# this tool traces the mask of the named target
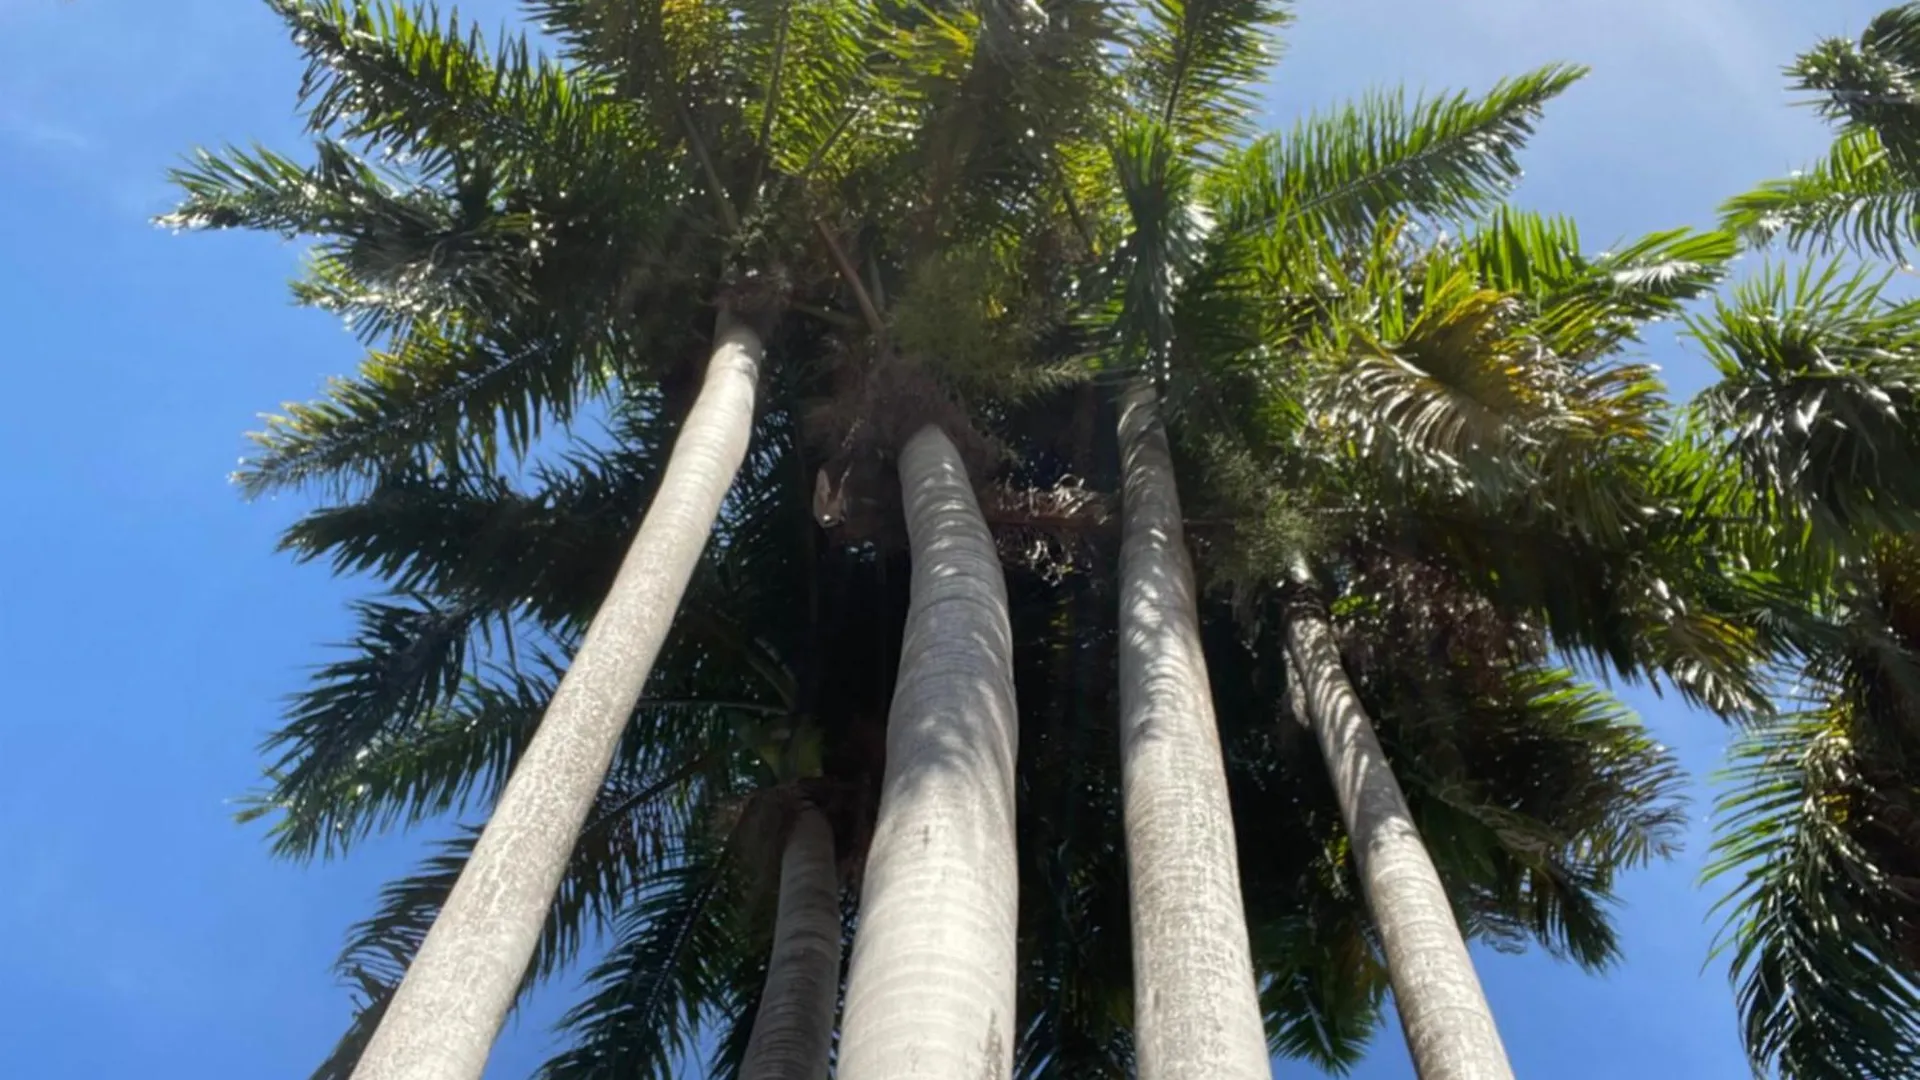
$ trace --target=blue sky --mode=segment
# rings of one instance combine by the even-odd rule
[[[355,344],[334,320],[290,307],[285,287],[297,250],[264,237],[172,237],[145,222],[168,204],[163,170],[192,144],[298,145],[292,97],[299,68],[280,30],[254,0],[0,0],[0,312],[9,337],[0,456],[0,677],[0,938],[10,945],[0,985],[0,1075],[44,1077],[303,1077],[343,1026],[348,1005],[327,969],[345,925],[367,910],[378,883],[409,864],[416,840],[369,843],[348,863],[299,868],[269,861],[259,831],[231,825],[228,799],[253,785],[258,737],[274,722],[277,701],[347,628],[340,605],[353,588],[272,553],[277,532],[300,508],[290,500],[243,504],[225,481],[257,413],[310,393],[356,360]],[[1858,32],[1880,0],[1305,0],[1268,102],[1274,123],[1381,84],[1483,88],[1501,75],[1555,59],[1590,63],[1596,73],[1553,108],[1530,154],[1520,204],[1576,216],[1593,248],[1642,231],[1708,220],[1721,197],[1811,158],[1823,136],[1809,115],[1789,107],[1777,69],[1819,34]],[[1704,967],[1710,898],[1693,887],[1704,852],[1705,789],[1688,853],[1629,882],[1621,915],[1628,963],[1594,979],[1536,957],[1485,957],[1481,970],[1522,1077],[1744,1077],[1724,974]],[[1626,695],[1700,776],[1713,769],[1726,737],[1713,721],[1633,691]],[[541,1057],[563,992],[545,1000],[504,1039],[492,1075],[522,1077]],[[1646,350],[1683,392],[1706,381],[1705,365],[1665,335]],[[1384,1038],[1360,1077],[1401,1080],[1413,1074],[1394,1038]],[[463,4],[491,26],[512,10],[508,0]]]

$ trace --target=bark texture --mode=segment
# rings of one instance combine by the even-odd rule
[[[1271,1069],[1251,960],[1225,771],[1199,632],[1197,597],[1168,444],[1151,384],[1136,383],[1123,394],[1118,428],[1123,470],[1119,678],[1124,810],[1130,882],[1135,983],[1135,1038],[1139,1080],[1269,1080]]]
[[[674,446],[662,483],[608,593],[442,911],[424,941],[353,1073],[354,1080],[479,1080],[496,1036],[518,992],[575,843],[748,446],[763,345],[753,330],[722,315],[700,393]]]
[[[838,877],[832,828],[821,811],[806,806],[793,823],[782,858],[775,932],[766,981],[740,1074],[741,1080],[827,1080],[841,965],[841,926]]]
[[[1511,1080],[1514,1075],[1447,896],[1368,716],[1343,669],[1324,603],[1304,586],[1289,608],[1288,650],[1301,682],[1309,722],[1321,747],[1349,835],[1370,912],[1382,941],[1396,1006],[1420,1080]],[[1296,585],[1306,585],[1304,574],[1296,574]]]
[[[960,455],[943,431],[929,425],[905,443],[899,465],[913,566],[910,606],[889,726],[882,796],[867,864],[851,964],[836,1077],[842,1080],[1001,1080],[1010,1075],[1015,1041],[1017,886],[1014,777],[1017,735],[1007,595],[1000,563]]]

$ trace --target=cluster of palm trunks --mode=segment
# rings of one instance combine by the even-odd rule
[[[548,1080],[667,1075],[700,1044],[724,1079],[1266,1078],[1274,1054],[1351,1064],[1392,1002],[1422,1080],[1499,1080],[1512,1074],[1465,943],[1538,944],[1593,969],[1619,957],[1608,908],[1618,874],[1671,851],[1683,822],[1672,758],[1580,670],[1653,681],[1746,725],[1716,871],[1734,882],[1728,937],[1751,1056],[1791,1080],[1920,1076],[1915,758],[1920,749],[1920,310],[1845,257],[1723,282],[1745,249],[1898,259],[1913,240],[1920,157],[1920,6],[1804,55],[1792,72],[1841,130],[1829,162],[1729,202],[1721,229],[1661,231],[1591,254],[1571,224],[1506,206],[1523,142],[1578,69],[1552,65],[1473,95],[1378,95],[1265,135],[1247,121],[1288,5],[1278,0],[980,2],[526,0],[554,60],[433,11],[357,0],[270,0],[311,64],[301,90],[317,141],[309,165],[266,151],[204,154],[175,175],[186,196],[171,223],[315,237],[299,300],[345,317],[371,348],[359,373],[272,420],[238,479],[250,494],[314,485],[336,497],[289,530],[289,549],[376,577],[392,592],[357,606],[361,635],[290,708],[259,805],[286,855],[337,854],[372,831],[472,809],[485,818],[387,891],[342,958],[362,1008],[320,1077],[477,1080],[515,1002],[604,938]],[[1679,406],[1633,353],[1650,324],[1684,318],[1721,381]]]

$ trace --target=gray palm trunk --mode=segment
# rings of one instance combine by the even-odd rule
[[[605,598],[461,874],[357,1064],[353,1080],[479,1080],[496,1037],[525,975],[571,853],[749,443],[763,344],[751,328],[722,315],[703,384],[672,451],[658,492]]]
[[[1014,787],[1017,731],[1007,593],[996,549],[980,511],[964,463],[947,435],[930,425],[908,440],[898,460],[912,560],[911,599],[889,723],[882,797],[867,861],[843,1018],[837,1080],[1002,1080],[1010,1075],[1015,1041],[1017,882]]]
[[[786,840],[781,864],[778,906],[768,973],[740,1073],[741,1080],[827,1080],[840,976],[842,931],[839,902],[839,886],[833,832],[825,816],[813,807],[802,808]]]
[[[1268,1080],[1271,1068],[1251,960],[1225,770],[1199,632],[1196,590],[1168,443],[1151,383],[1134,383],[1121,398],[1119,440],[1123,469],[1119,677],[1124,811],[1130,882],[1135,993],[1135,1039],[1139,1080]]]
[[[1293,671],[1298,675],[1306,716],[1325,759],[1348,832],[1369,909],[1383,945],[1395,1003],[1417,1074],[1423,1080],[1511,1080],[1514,1075],[1445,890],[1367,715],[1346,673],[1333,638],[1324,601],[1314,594],[1305,571],[1294,572],[1298,592],[1289,607],[1288,651]]]

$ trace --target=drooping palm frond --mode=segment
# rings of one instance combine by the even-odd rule
[[[383,726],[344,761],[311,751],[345,744],[353,737],[342,731],[314,730],[293,751],[288,771],[269,775],[270,787],[255,795],[240,821],[271,816],[275,853],[289,858],[337,857],[369,834],[464,810],[473,799],[490,804],[533,732],[552,692],[553,679],[503,670],[496,678],[467,680],[448,700],[430,707],[408,722]]]
[[[272,418],[239,478],[249,493],[331,479],[362,478],[419,458],[490,461],[498,442],[522,453],[548,421],[564,423],[616,373],[672,367],[698,342],[673,317],[701,299],[703,279],[719,269],[699,208],[684,206],[685,175],[631,111],[597,93],[592,80],[531,58],[523,38],[494,47],[429,10],[328,0],[287,0],[279,5],[312,65],[303,90],[317,137],[317,162],[309,168],[270,152],[207,155],[174,175],[188,197],[167,222],[194,227],[265,229],[319,240],[308,281],[296,285],[296,297],[343,315],[377,347],[357,378],[333,383],[327,397]],[[348,143],[382,153],[378,166],[355,155]]]
[[[361,626],[348,657],[320,669],[313,685],[295,697],[284,724],[263,747],[277,758],[268,770],[269,790],[241,815],[247,821],[286,808],[287,816],[275,826],[276,847],[282,855],[301,858],[334,853],[372,827],[374,821],[349,822],[312,808],[338,793],[337,779],[352,774],[390,738],[432,725],[455,707],[470,654],[482,646],[488,612],[417,597],[407,604],[364,602],[355,605]],[[434,802],[444,790],[438,782],[427,782],[418,797]],[[487,699],[484,705],[505,704],[503,700]],[[464,704],[483,705],[477,697]]]
[[[1782,718],[1751,733],[1736,747],[1708,877],[1730,881],[1731,890],[1721,904],[1728,917],[1715,948],[1730,957],[1747,1049],[1756,1067],[1799,1080],[1920,1076],[1920,965],[1916,965],[1915,866],[1890,865],[1863,842],[1862,831],[1878,828],[1911,831],[1915,808],[1912,782],[1882,788],[1886,766],[1873,761],[1874,750],[1858,741],[1846,709],[1829,707]]]
[[[1416,778],[1430,760],[1446,760],[1425,747],[1402,754],[1402,771],[1425,789],[1428,802],[1421,814],[1423,835],[1448,837],[1443,846],[1457,845],[1474,854],[1447,860],[1466,879],[1459,884],[1475,935],[1512,948],[1536,941],[1554,955],[1597,971],[1622,958],[1608,909],[1621,874],[1674,854],[1684,821],[1681,770],[1621,703],[1563,670],[1525,669],[1509,674],[1497,696],[1473,712],[1473,721],[1451,724],[1453,748],[1463,755],[1485,755],[1532,783],[1501,788],[1436,778],[1423,784]]]
[[[541,1080],[670,1079],[675,1066],[694,1049],[695,1039],[726,1002],[740,944],[740,928],[730,900],[737,885],[727,843],[695,843],[677,853],[672,866],[655,873],[623,907],[612,948],[587,976],[593,991],[561,1021],[572,1045],[540,1068]]]
[[[443,19],[435,7],[350,0],[270,0],[309,63],[298,94],[311,131],[339,130],[349,140],[379,147],[424,172],[457,164],[452,156],[463,143],[483,143],[518,168],[557,166],[536,158],[566,150],[588,158],[605,155],[616,137],[633,135],[630,126],[617,123],[620,113],[597,109],[591,72],[566,70],[535,55],[523,36],[506,36],[490,48],[477,25],[465,24],[453,12]],[[586,141],[571,146],[555,140],[581,137]]]

